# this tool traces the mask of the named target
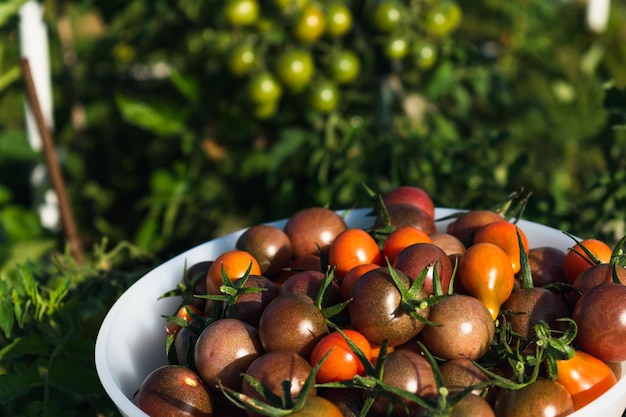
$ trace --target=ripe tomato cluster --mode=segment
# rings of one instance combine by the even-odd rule
[[[245,89],[251,114],[260,119],[268,119],[276,114],[282,102],[297,103],[316,112],[325,113],[333,112],[344,101],[343,90],[349,86],[362,81],[361,76],[365,73],[371,78],[383,61],[404,61],[412,68],[427,70],[435,65],[439,50],[445,40],[460,25],[461,9],[454,0],[426,1],[381,0],[374,2],[363,2],[347,0],[320,1],[312,0],[275,0],[262,2],[258,0],[225,0],[218,9],[212,26],[207,32],[208,48],[211,52],[210,59],[214,59],[237,87]]]
[[[343,416],[345,410],[376,416],[480,415],[507,416],[566,415],[592,402],[616,384],[621,375],[621,362],[626,361],[626,275],[619,251],[596,239],[574,240],[568,252],[548,246],[532,246],[517,219],[502,211],[474,210],[459,212],[444,229],[437,231],[433,200],[422,188],[403,185],[379,197],[380,204],[371,212],[371,228],[349,227],[339,213],[319,206],[296,212],[280,227],[264,224],[252,226],[239,235],[235,247],[210,260],[192,265],[183,273],[183,305],[167,319],[169,364],[148,375],[135,397],[136,404],[150,415],[288,415]]]

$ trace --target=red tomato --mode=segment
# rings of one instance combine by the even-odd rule
[[[357,280],[364,274],[369,271],[380,267],[381,266],[373,263],[367,263],[358,265],[348,271],[341,281],[340,286],[340,290],[342,301],[345,301],[351,298],[351,290]]]
[[[476,233],[474,237],[474,243],[487,242],[495,244],[505,251],[511,260],[514,273],[518,273],[521,269],[519,244],[517,234],[517,230],[519,232],[525,252],[528,256],[529,246],[527,238],[524,232],[516,225],[507,221],[498,221],[481,227]]]
[[[572,358],[568,360],[557,360],[558,378],[555,380],[565,387],[572,397],[575,409],[578,410],[596,399],[617,383],[616,376],[608,365],[599,359],[583,351],[577,350]]]
[[[487,308],[495,321],[499,313],[501,305],[507,300],[513,289],[515,279],[509,255],[498,246],[492,243],[483,242],[471,245],[460,259],[457,272],[458,282],[466,293],[479,299]]]
[[[315,366],[327,352],[332,351],[318,370],[316,377],[316,382],[321,383],[343,381],[352,379],[356,375],[363,375],[365,371],[363,364],[340,332],[334,331],[327,335],[318,342],[311,353],[310,360],[311,365]],[[363,353],[369,359],[371,359],[371,349],[369,341],[360,333],[354,330],[346,329],[342,331]]]
[[[417,243],[432,243],[432,240],[428,234],[422,230],[414,227],[400,227],[391,233],[384,242],[382,252],[383,258],[387,258],[392,265],[397,256],[402,250],[411,245]]]
[[[211,265],[207,273],[207,292],[212,293],[219,293],[218,289],[222,284],[222,267],[230,280],[233,281],[244,276],[249,267],[250,269],[249,275],[261,275],[261,270],[258,262],[249,252],[240,250],[229,250],[218,256]]]
[[[611,260],[612,250],[606,243],[597,239],[585,239],[572,247],[567,253],[564,261],[563,268],[564,276],[566,281],[571,284],[573,283],[580,273],[593,266],[595,262],[589,258],[581,246],[583,246],[587,249],[602,263],[607,263]]]
[[[329,265],[336,267],[335,274],[338,278],[343,278],[349,270],[361,264],[370,263],[381,265],[382,257],[381,252],[374,238],[364,230],[356,228],[350,228],[340,233],[331,245],[329,251]]]

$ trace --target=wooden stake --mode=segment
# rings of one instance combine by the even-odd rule
[[[66,240],[69,245],[71,253],[77,263],[82,264],[84,260],[82,245],[77,229],[74,217],[65,186],[64,181],[54,145],[54,142],[50,131],[45,123],[33,80],[28,59],[22,58],[20,61],[23,79],[25,84],[28,101],[35,117],[38,129],[42,139],[44,158],[53,188],[58,198],[62,224]]]

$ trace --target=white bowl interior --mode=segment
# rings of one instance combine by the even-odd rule
[[[160,316],[172,314],[181,300],[175,298],[157,299],[164,293],[174,288],[180,282],[185,267],[203,261],[212,260],[225,250],[232,249],[243,230],[199,245],[171,259],[152,270],[130,287],[114,304],[103,321],[96,341],[95,358],[97,371],[102,385],[123,416],[130,417],[143,417],[147,416],[132,403],[133,396],[145,377],[156,368],[167,363],[165,348],[165,320]],[[626,377],[598,400],[571,415],[573,417],[621,417],[626,407]],[[560,231],[543,225],[522,220],[518,223],[528,237],[530,247],[551,246],[566,250],[573,245],[572,239]],[[367,215],[371,209],[357,209],[345,212],[345,220],[349,227],[370,228],[373,223],[373,217]],[[460,211],[456,209],[436,208],[436,218],[441,218]],[[444,232],[450,220],[437,223],[438,230]],[[285,220],[268,223],[282,228]],[[626,375],[626,361],[622,365],[622,374]]]

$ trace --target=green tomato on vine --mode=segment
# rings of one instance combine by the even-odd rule
[[[254,24],[258,19],[260,11],[260,7],[257,0],[227,0],[225,6],[225,12],[226,20],[233,26],[248,26]]]

